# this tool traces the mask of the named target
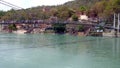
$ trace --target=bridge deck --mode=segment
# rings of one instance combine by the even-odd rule
[[[18,22],[11,23],[9,22],[3,22],[5,23],[0,22],[1,25],[5,25],[9,24],[7,25],[12,24],[56,24],[52,22],[22,22],[24,23]],[[93,26],[97,25],[97,24],[89,22],[82,22],[84,23],[78,22],[60,22],[58,23],[67,24],[80,25],[93,25]]]

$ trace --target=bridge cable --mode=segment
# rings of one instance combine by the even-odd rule
[[[0,3],[7,6],[11,7],[15,9],[23,9],[23,8],[10,3],[3,0],[0,0]]]

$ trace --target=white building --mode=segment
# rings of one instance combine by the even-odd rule
[[[80,15],[79,20],[80,21],[84,20],[87,21],[88,21],[88,16],[86,15]]]

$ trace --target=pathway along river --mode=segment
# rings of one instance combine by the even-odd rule
[[[67,35],[48,34],[25,34],[21,35],[13,34],[5,34],[1,33],[0,36],[0,68],[120,68],[120,38],[116,38],[98,37],[83,37]]]

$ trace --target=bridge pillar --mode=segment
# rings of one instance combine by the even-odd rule
[[[3,28],[2,24],[0,24],[0,32],[1,32]]]

